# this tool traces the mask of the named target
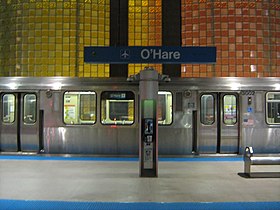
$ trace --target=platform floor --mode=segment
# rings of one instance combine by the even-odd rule
[[[0,209],[36,209],[100,209],[100,205],[107,209],[219,209],[234,209],[238,208],[243,209],[280,209],[280,178],[271,177],[259,178],[247,178],[243,176],[243,162],[241,158],[207,158],[161,159],[159,163],[159,178],[139,178],[139,162],[134,158],[79,158],[29,157],[0,155]],[[264,166],[256,167],[252,171],[263,171],[280,172],[280,166]]]

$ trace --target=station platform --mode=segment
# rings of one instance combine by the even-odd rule
[[[243,160],[241,156],[231,157],[209,157],[159,158],[159,178],[139,178],[139,164],[137,158],[89,157],[65,156],[0,155],[0,210],[27,209],[70,209],[96,209],[100,210],[121,209],[137,210],[162,209],[170,210],[183,209],[224,209],[228,210],[233,209],[280,209],[280,177],[246,178],[243,174]],[[280,166],[264,166],[265,168],[255,167],[254,171],[280,171]]]

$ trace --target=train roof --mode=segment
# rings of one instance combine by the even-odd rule
[[[31,89],[38,90],[43,89],[57,90],[70,89],[82,87],[101,86],[121,85],[134,86],[138,86],[138,81],[125,78],[87,78],[65,77],[0,77],[0,90],[18,90]],[[273,77],[251,78],[229,77],[217,77],[215,78],[170,78],[170,81],[159,81],[160,86],[174,87],[178,86],[182,86],[186,89],[191,90],[280,90],[280,77]]]

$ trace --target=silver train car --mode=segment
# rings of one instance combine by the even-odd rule
[[[10,152],[57,154],[110,155],[126,155],[137,156],[139,148],[139,82],[130,82],[125,79],[115,78],[102,79],[82,78],[51,77],[41,78],[12,77],[1,77],[0,85],[0,153]],[[157,107],[158,119],[158,139],[159,155],[166,156],[175,156],[213,154],[243,154],[245,146],[253,146],[255,153],[280,153],[280,78],[177,78],[167,82],[160,82]]]

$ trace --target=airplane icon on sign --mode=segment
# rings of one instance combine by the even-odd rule
[[[127,49],[121,49],[120,52],[120,58],[123,59],[129,59],[130,55],[130,51]]]

